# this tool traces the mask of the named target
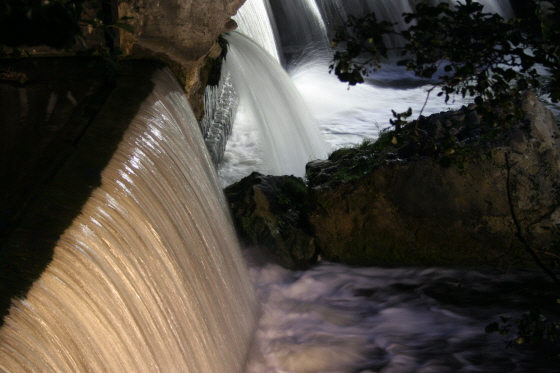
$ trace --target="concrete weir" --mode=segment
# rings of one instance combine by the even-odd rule
[[[153,61],[137,60],[128,62],[116,76],[108,75],[106,70],[88,58],[42,57],[17,60],[0,61],[0,159],[0,212],[0,313],[2,317],[7,313],[12,298],[24,296],[27,290],[51,260],[54,246],[60,236],[78,214],[93,190],[99,186],[102,171],[111,158],[131,120],[136,114],[142,102],[154,88],[150,77],[161,64]]]

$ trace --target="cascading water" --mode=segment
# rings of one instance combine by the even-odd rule
[[[52,262],[31,289],[26,299],[15,301],[0,333],[0,372],[172,372],[209,373],[242,372],[256,317],[255,297],[230,219],[228,210],[196,122],[182,91],[171,73],[165,69],[154,76],[155,88],[128,129],[120,146],[102,176],[102,186],[95,190],[78,217],[57,244]]]
[[[459,98],[446,104],[441,99],[433,98],[426,103],[426,88],[430,81],[416,77],[402,68],[387,64],[379,71],[366,79],[366,83],[355,87],[348,87],[338,81],[336,77],[328,72],[333,52],[329,50],[312,48],[302,44],[296,54],[291,45],[283,45],[292,57],[288,69],[289,73],[308,106],[314,115],[332,148],[352,145],[360,142],[365,138],[377,138],[379,130],[390,126],[391,109],[401,113],[411,107],[415,116],[420,114],[427,115],[451,108],[457,108],[470,101]],[[401,14],[413,11],[417,0],[384,1],[378,0],[325,0],[316,2],[322,13],[322,25],[327,25],[328,31],[323,33],[323,26],[317,26],[315,11],[307,11],[306,15],[298,15],[298,19],[307,19],[306,24],[300,25],[296,22],[278,22],[280,35],[303,34],[310,26],[316,30],[309,35],[323,35],[320,37],[331,37],[334,26],[343,22],[350,15],[359,16],[367,12],[375,12],[380,20],[387,20],[398,23],[396,29],[406,27]],[[480,0],[486,11],[494,11],[509,19],[514,13],[507,0]],[[292,8],[292,2],[271,0],[274,9]],[[312,45],[325,45],[330,41],[315,39]],[[392,48],[398,46],[398,40],[392,39],[387,41]],[[292,14],[291,10],[282,10],[281,14]],[[303,13],[307,7],[297,7]]]
[[[255,170],[266,173],[303,175],[303,166],[308,160],[324,157],[327,152],[319,143],[313,122],[317,121],[332,149],[359,143],[363,138],[376,138],[380,129],[388,127],[392,109],[400,113],[411,107],[415,115],[421,114],[428,115],[449,108],[456,108],[469,102],[461,99],[445,104],[440,100],[432,100],[425,104],[427,80],[418,78],[403,69],[387,66],[361,86],[348,89],[328,72],[332,52],[329,47],[334,25],[339,24],[350,14],[357,15],[374,10],[380,18],[400,22],[400,28],[405,26],[400,14],[412,11],[415,1],[339,0],[318,1],[314,0],[283,1],[273,0],[248,0],[235,18],[240,26],[238,30],[275,57],[280,48],[288,60],[287,69],[292,80],[288,79],[281,67],[248,40],[232,33],[230,39],[229,55],[226,61],[226,70],[231,73],[240,102],[239,113],[220,168],[220,174],[224,187]],[[505,15],[512,11],[508,4],[489,0],[485,2]],[[299,92],[291,87],[293,81]],[[282,56],[274,58],[282,61]],[[308,114],[310,109],[313,117]]]
[[[272,15],[272,10],[268,0],[256,0],[252,1],[248,1],[237,13],[233,18],[238,23],[238,31],[249,37],[274,57],[278,62],[283,62],[284,58],[278,41],[279,39],[278,32],[275,20]]]
[[[412,12],[419,0],[395,0],[391,1],[379,0],[299,0],[295,1],[275,0],[270,0],[271,6],[277,19],[281,44],[281,48],[292,63],[297,65],[300,61],[301,54],[313,54],[319,51],[328,51],[335,27],[342,24],[349,15],[358,16],[371,12],[375,12],[378,19],[396,23],[395,28],[401,30],[407,27],[401,13]],[[508,0],[479,0],[486,12],[497,13],[508,19],[514,15]],[[401,44],[398,38],[386,36],[388,45],[393,48],[397,47]],[[444,1],[455,4],[456,0],[440,0],[435,2]]]
[[[330,44],[328,27],[315,0],[306,0],[282,2],[272,0],[271,5],[279,27],[280,43],[285,56],[290,60],[297,57],[303,49],[316,50],[326,50]]]
[[[305,105],[301,96],[280,64],[268,53],[244,35],[234,32],[224,37],[229,45],[225,64],[226,68],[231,74],[234,87],[239,96],[239,107],[233,133],[242,133],[245,139],[233,141],[244,154],[249,150],[257,153],[249,155],[254,161],[263,160],[262,165],[235,159],[238,167],[234,169],[228,168],[228,161],[236,156],[235,149],[229,148],[225,155],[226,161],[220,170],[221,175],[227,179],[237,180],[242,176],[246,176],[254,168],[265,173],[277,175],[290,175],[303,176],[305,165],[308,161],[327,157],[327,147],[317,124]]]
[[[215,165],[220,164],[223,160],[223,156],[228,138],[230,137],[238,105],[238,98],[234,88],[231,82],[231,74],[222,66],[221,76],[217,84],[213,86],[210,85],[206,87],[204,97],[205,115],[200,124],[205,142],[206,146]]]

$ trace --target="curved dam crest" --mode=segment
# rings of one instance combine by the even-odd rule
[[[87,202],[56,245],[52,261],[24,299],[15,301],[0,333],[0,370],[11,371],[26,370],[60,372],[92,371],[201,372],[242,371],[256,320],[256,300],[221,191],[196,121],[181,89],[170,71],[158,69],[154,75],[154,88],[137,112],[106,167],[92,168],[82,164],[72,169],[91,174],[93,183],[88,183]],[[90,128],[83,137],[103,137],[103,130],[94,131]],[[79,155],[75,151],[64,164],[64,170]],[[86,152],[96,150],[93,142],[80,150]],[[120,114],[127,111],[126,106],[120,106]]]

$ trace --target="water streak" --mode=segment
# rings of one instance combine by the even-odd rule
[[[272,14],[272,10],[268,0],[248,0],[238,11],[236,15],[232,18],[238,23],[238,31],[249,37],[274,57],[278,62],[283,63],[284,59],[282,52],[278,43],[279,38],[278,33],[277,26]]]
[[[243,126],[242,132],[258,135],[250,140],[251,147],[257,146],[261,152],[264,167],[258,171],[276,175],[292,174],[298,176],[303,176],[306,162],[326,157],[327,147],[316,121],[306,107],[300,94],[283,68],[272,56],[244,35],[234,32],[224,37],[230,45],[225,64],[232,75],[232,82],[239,95],[238,117],[234,125],[234,133]],[[226,161],[231,155],[225,154]],[[240,116],[244,120],[240,123]]]
[[[95,190],[78,217],[57,244],[52,262],[34,285],[25,300],[16,301],[0,333],[0,372],[172,372],[209,373],[240,372],[244,369],[246,354],[252,336],[256,310],[255,296],[238,245],[225,202],[195,119],[181,90],[171,73],[166,70],[155,74],[156,88],[143,105],[102,176],[102,186]]]
[[[263,303],[263,313],[256,336],[254,357],[250,362],[247,373],[403,373],[407,372],[430,373],[525,373],[529,372],[558,373],[557,345],[524,345],[506,348],[503,336],[485,333],[485,327],[500,317],[518,317],[537,304],[548,317],[556,315],[555,302],[557,291],[538,271],[522,270],[506,274],[497,271],[442,268],[359,268],[335,264],[323,263],[307,271],[292,272],[273,265],[251,269],[255,285]]]

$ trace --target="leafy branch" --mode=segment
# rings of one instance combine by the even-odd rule
[[[560,23],[560,2],[554,2],[542,16],[544,25],[542,34],[533,34],[525,32],[519,19],[505,20],[499,15],[483,12],[483,5],[472,0],[466,0],[453,7],[446,3],[432,5],[425,1],[418,4],[414,13],[403,13],[404,21],[409,25],[407,29],[399,32],[394,30],[392,23],[378,20],[374,13],[359,18],[350,16],[346,23],[336,31],[333,45],[337,47],[330,69],[342,81],[353,85],[364,82],[364,77],[382,68],[382,62],[390,62],[389,51],[384,38],[392,34],[400,37],[403,46],[399,48],[401,59],[396,63],[422,78],[438,78],[432,89],[439,87],[438,96],[444,97],[446,103],[455,95],[473,98],[479,112],[488,124],[507,126],[513,119],[522,115],[519,108],[512,103],[524,90],[541,88],[541,80],[536,68],[541,65],[550,70],[551,78],[545,88],[554,102],[560,101],[560,30],[552,25]],[[496,110],[500,110],[502,115],[496,116]]]
[[[531,246],[525,237],[520,223],[514,208],[513,195],[511,188],[511,169],[512,167],[509,160],[509,156],[506,152],[505,156],[506,170],[506,187],[508,203],[510,210],[511,215],[516,231],[516,236],[523,246],[527,253],[531,256],[534,261],[547,275],[554,283],[560,287],[560,280],[541,260],[534,249]]]
[[[485,329],[486,333],[498,333],[502,335],[511,337],[506,342],[506,347],[511,347],[517,344],[537,344],[545,341],[556,342],[560,339],[560,322],[549,322],[539,309],[534,309],[523,314],[520,318],[516,319],[510,317],[500,316],[500,322],[494,322],[488,325]]]

